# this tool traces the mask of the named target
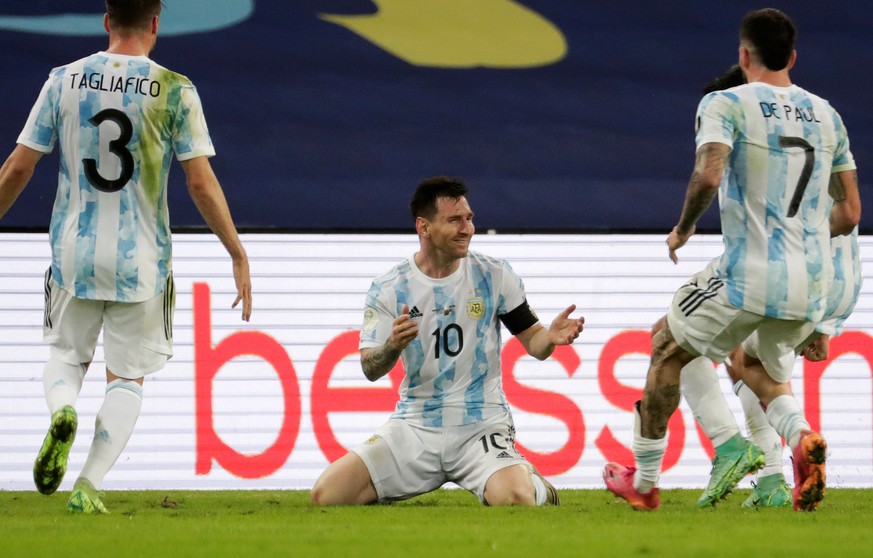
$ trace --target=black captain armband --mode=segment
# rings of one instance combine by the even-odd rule
[[[503,325],[510,331],[512,335],[516,335],[524,331],[535,324],[539,321],[538,317],[525,299],[522,304],[506,314],[498,316]]]

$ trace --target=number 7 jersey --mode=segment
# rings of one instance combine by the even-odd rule
[[[839,115],[825,100],[795,85],[780,87],[754,82],[704,96],[698,107],[696,144],[698,149],[706,143],[723,143],[732,148],[719,191],[720,212],[724,252],[715,262],[716,274],[724,281],[731,305],[757,314],[780,319],[818,321],[822,318],[829,289],[834,275],[830,246],[829,214],[833,202],[827,191],[831,173],[855,169],[847,134]]]
[[[60,142],[60,165],[57,190],[49,231],[52,253],[52,276],[61,287],[80,298],[129,302],[147,300],[162,292],[171,269],[171,244],[167,197],[167,182],[173,155],[180,160],[215,155],[197,92],[190,81],[143,56],[129,56],[100,52],[67,65],[53,69],[44,85],[17,143],[46,154],[52,151],[56,142]]]
[[[395,266],[391,271],[375,279],[367,295],[359,348],[378,348],[386,343],[392,331],[394,321],[400,314],[404,305],[409,307],[410,318],[419,324],[418,336],[403,350],[401,357],[405,372],[393,418],[410,420],[427,427],[459,426],[478,422],[509,410],[502,388],[500,357],[502,347],[499,316],[505,315],[526,302],[522,281],[505,261],[469,251],[457,270],[448,277],[436,279],[427,276],[419,270],[412,257]]]

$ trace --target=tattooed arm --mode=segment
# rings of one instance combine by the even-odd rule
[[[727,157],[731,151],[731,147],[725,144],[714,142],[703,144],[698,151],[694,168],[689,183],[681,216],[679,222],[670,233],[667,240],[670,258],[675,263],[679,262],[675,251],[683,246],[694,233],[696,229],[696,223],[710,206],[718,191],[724,170]]]
[[[860,219],[861,207],[861,202],[858,190],[858,183],[857,174],[855,170],[832,173],[829,184],[829,193],[834,201],[830,215],[830,222],[831,236],[836,236],[850,234],[858,223]]]
[[[403,350],[418,334],[418,324],[410,318],[408,306],[404,305],[400,316],[395,319],[392,326],[392,332],[385,344],[379,347],[361,349],[361,364],[364,375],[369,381],[375,381],[387,374],[395,365]]]
[[[375,381],[388,373],[396,363],[403,349],[391,349],[387,344],[380,347],[372,348],[366,348],[361,350],[361,363],[362,369],[366,378],[371,381]]]

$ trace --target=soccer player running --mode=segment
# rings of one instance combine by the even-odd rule
[[[169,168],[173,154],[181,162],[190,196],[212,231],[217,235],[232,258],[237,295],[232,307],[242,303],[242,319],[248,321],[251,313],[251,287],[248,258],[235,228],[222,190],[207,158],[215,154],[196,90],[187,78],[165,69],[148,58],[157,40],[161,0],[107,0],[104,25],[109,35],[108,49],[52,70],[11,153],[0,171],[0,217],[4,216],[29,181],[40,158],[59,143],[61,151],[57,193],[49,229],[52,260],[45,277],[44,337],[51,355],[42,375],[52,423],[34,464],[34,479],[37,489],[46,496],[56,491],[64,476],[78,421],[74,405],[94,354],[99,332],[103,331],[107,385],[89,454],[70,496],[68,510],[89,513],[107,513],[99,491],[104,478],[128,442],[141,408],[144,376],[160,370],[172,353],[172,320],[174,302],[167,192]]]
[[[793,451],[795,479],[794,508],[813,511],[824,496],[826,443],[819,434],[812,431],[788,385],[798,345],[808,338],[826,311],[826,300],[834,275],[830,246],[831,233],[849,234],[859,222],[860,203],[830,204],[829,190],[843,192],[835,197],[858,199],[855,169],[842,119],[826,101],[791,83],[788,73],[795,61],[795,26],[785,14],[772,8],[747,13],[740,28],[739,63],[749,84],[703,97],[697,112],[697,153],[680,220],[667,239],[670,258],[677,262],[676,252],[695,232],[695,224],[721,189],[719,198],[724,252],[678,291],[667,313],[667,324],[654,336],[652,356],[643,397],[636,410],[633,445],[636,467],[607,463],[603,476],[608,489],[640,510],[655,510],[661,505],[657,486],[665,450],[667,420],[680,403],[680,370],[697,356],[705,356],[719,363],[743,343],[743,381],[767,408],[767,419]],[[758,343],[745,342],[756,331]]]
[[[707,357],[697,357],[683,368],[680,379],[681,391],[700,425],[715,447],[715,457],[708,485],[698,501],[699,506],[715,505],[719,500],[727,496],[744,476],[760,465],[751,495],[742,503],[742,507],[791,507],[793,495],[784,478],[782,457],[782,439],[770,424],[758,398],[742,381],[742,347],[733,355],[737,361],[726,360],[725,364],[735,392],[740,398],[748,432],[755,445],[744,444],[733,415],[724,399],[714,367]],[[842,333],[845,321],[853,310],[859,295],[862,281],[857,226],[851,234],[832,236],[831,246],[835,275],[827,300],[825,319],[817,324],[811,337],[795,349],[811,361],[826,360],[829,339]],[[735,64],[723,75],[709,83],[703,93],[729,89],[746,83],[740,67]],[[836,204],[859,203],[859,199],[848,199],[838,191],[832,191]],[[653,328],[656,332],[663,324],[663,320]],[[749,341],[755,343],[753,333]]]
[[[501,384],[501,323],[521,342],[528,354],[542,361],[551,355],[557,345],[569,345],[579,336],[585,320],[569,318],[576,305],[570,305],[545,328],[528,305],[522,281],[505,261],[468,250],[475,228],[464,182],[455,178],[435,177],[419,183],[410,203],[421,250],[374,280],[367,295],[360,341],[362,370],[370,382],[385,376],[401,358],[405,372],[394,414],[372,437],[330,465],[315,483],[311,498],[317,505],[344,505],[403,500],[432,491],[451,481],[475,494],[484,505],[558,505],[557,491],[514,449],[515,428]]]

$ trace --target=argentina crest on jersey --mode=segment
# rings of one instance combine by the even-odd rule
[[[481,320],[485,315],[485,302],[482,296],[476,296],[475,293],[470,293],[475,295],[474,296],[468,297],[466,303],[466,311],[469,318],[473,320]]]

